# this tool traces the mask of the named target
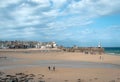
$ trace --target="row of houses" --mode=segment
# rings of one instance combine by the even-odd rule
[[[5,48],[14,49],[21,49],[34,48],[56,48],[57,46],[56,42],[45,42],[31,41],[19,41],[15,40],[17,41],[0,41],[0,49],[7,49]]]

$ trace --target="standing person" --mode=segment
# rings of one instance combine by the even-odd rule
[[[55,66],[53,66],[53,71],[55,71]]]
[[[48,66],[49,71],[50,70],[50,66]]]
[[[100,55],[100,61],[102,57]]]

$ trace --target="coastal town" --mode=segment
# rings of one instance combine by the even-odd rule
[[[0,49],[22,49],[35,48],[56,48],[57,46],[55,42],[45,42],[31,41],[20,41],[16,40],[14,41],[0,41]]]
[[[31,41],[20,41],[14,40],[16,41],[0,41],[0,49],[34,49],[43,50],[47,50],[52,51],[50,50],[54,51],[52,50],[59,52],[57,51],[62,52],[60,51],[69,52],[78,52],[88,54],[103,54],[104,52],[104,48],[102,48],[100,43],[96,46],[98,47],[79,47],[75,45],[72,47],[70,47],[58,46],[56,42],[45,42]]]

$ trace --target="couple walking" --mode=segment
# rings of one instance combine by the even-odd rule
[[[48,66],[48,69],[51,70],[51,68],[52,67]],[[53,71],[55,71],[55,66],[53,66]]]

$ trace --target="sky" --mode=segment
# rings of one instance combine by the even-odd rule
[[[120,47],[120,0],[0,0],[0,40],[22,40],[27,41],[31,40],[32,41],[49,42],[53,41],[57,42],[58,45],[69,46],[77,45],[79,46],[96,47],[100,41],[103,47]]]

